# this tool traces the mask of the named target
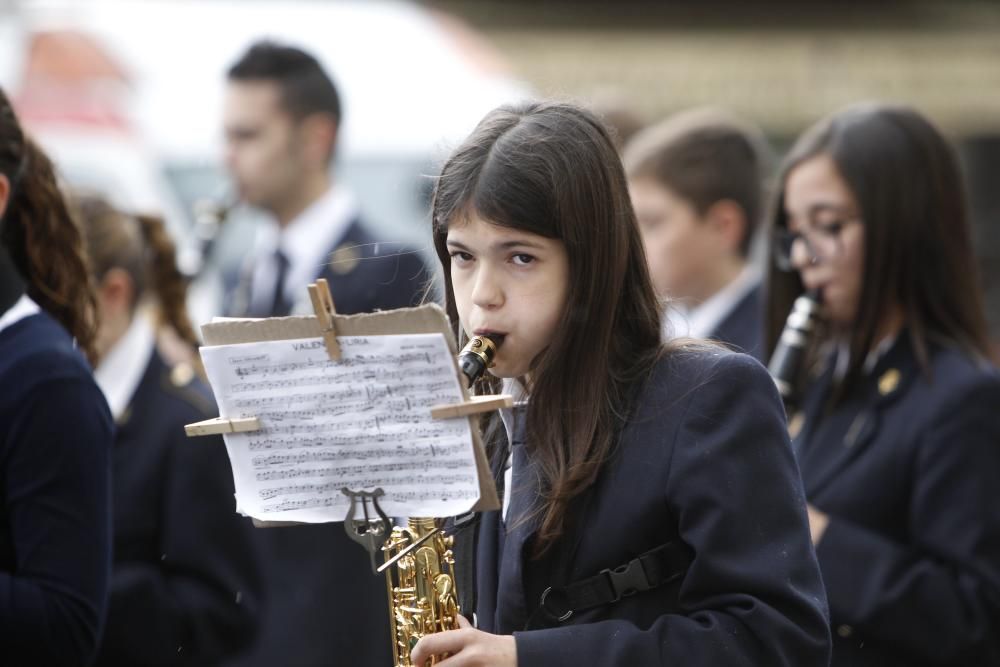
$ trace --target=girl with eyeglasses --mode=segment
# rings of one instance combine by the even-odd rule
[[[796,143],[783,165],[771,233],[773,245],[768,310],[770,348],[774,348],[794,299],[808,289],[821,295],[825,327],[813,344],[803,382],[800,419],[792,418],[793,442],[809,502],[810,526],[827,589],[834,639],[833,665],[1000,665],[1000,505],[995,488],[1000,476],[1000,375],[992,364],[960,173],[954,152],[927,119],[907,108],[863,104],[835,114],[810,129]]]

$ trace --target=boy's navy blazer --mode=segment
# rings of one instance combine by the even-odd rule
[[[419,305],[430,275],[419,252],[409,247],[393,242],[380,243],[368,232],[360,219],[356,218],[351,223],[342,237],[328,249],[324,265],[318,268],[314,279],[325,278],[328,282],[337,312],[341,314],[351,314]],[[250,289],[253,267],[249,263],[241,273],[228,301],[226,311],[231,316],[247,316],[250,312]],[[301,285],[301,292],[304,299],[307,285]],[[258,314],[253,315],[285,315],[289,313]]]
[[[215,664],[247,647],[256,631],[260,608],[260,571],[250,539],[251,523],[235,513],[233,480],[224,444],[219,436],[191,440],[186,437],[182,426],[218,414],[207,387],[195,378],[190,366],[169,368],[155,351],[128,407],[120,419],[113,452],[114,561],[108,615],[97,665]]]
[[[757,284],[739,301],[725,318],[716,327],[708,338],[730,345],[735,350],[749,354],[765,364],[763,339],[763,306],[761,296],[762,285]]]
[[[478,525],[476,618],[481,629],[500,634],[515,634],[519,667],[595,665],[722,665],[822,667],[829,663],[830,637],[823,585],[809,536],[803,491],[789,443],[781,404],[767,371],[748,356],[721,350],[675,352],[656,364],[612,455],[595,484],[573,503],[565,534],[545,557],[534,560],[530,552],[538,525],[537,514],[519,522],[519,493],[513,495],[505,529],[497,512],[484,513]],[[694,554],[683,576],[676,582],[574,615],[563,623],[548,621],[542,629],[526,629],[546,587],[569,584],[625,563],[671,540],[681,540]],[[530,464],[516,479],[531,478]]]
[[[833,665],[876,667],[948,665],[1000,665],[1000,466],[1000,374],[952,348],[931,345],[929,373],[922,373],[908,334],[904,331],[852,394],[832,412],[825,406],[832,374],[828,370],[807,395],[804,404],[805,422],[795,443],[808,500],[830,516],[830,523],[816,549],[827,587],[834,633]]]

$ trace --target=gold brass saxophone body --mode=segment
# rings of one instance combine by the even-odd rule
[[[395,526],[383,549],[387,561],[410,549],[385,571],[390,610],[394,663],[397,667],[411,667],[410,653],[419,639],[426,635],[458,628],[458,607],[452,548],[453,539],[439,530],[434,519],[424,518],[409,518],[406,526]]]
[[[382,548],[386,562],[379,569],[385,571],[395,667],[414,667],[409,655],[419,639],[426,635],[459,628],[458,618],[459,610],[454,568],[453,538],[442,532],[434,518],[409,518],[406,526],[395,526]],[[458,356],[459,367],[471,386],[491,364],[498,344],[486,336],[474,336]],[[431,659],[431,664],[438,662],[436,657]]]

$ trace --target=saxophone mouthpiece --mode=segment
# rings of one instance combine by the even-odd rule
[[[473,385],[493,363],[496,352],[503,339],[502,335],[494,334],[474,335],[463,348],[458,357],[459,368],[467,378],[469,388]]]

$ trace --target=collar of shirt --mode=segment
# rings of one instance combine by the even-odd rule
[[[523,385],[516,378],[505,378],[502,382],[502,393],[512,395],[515,403],[514,408],[501,408],[499,412],[509,443],[512,443],[514,428],[514,409],[527,407],[528,395]],[[512,482],[513,472],[513,455],[509,452],[504,472],[504,491],[502,503],[502,518],[505,519],[509,508],[511,495],[509,491]]]
[[[10,308],[0,316],[0,331],[27,317],[40,312],[40,308],[31,298],[26,295],[22,295],[18,301]]]
[[[758,270],[747,264],[736,278],[697,307],[687,309],[680,300],[672,301],[668,304],[666,322],[670,328],[670,337],[687,336],[698,338],[709,338],[723,321],[749,292],[759,283]]]
[[[307,301],[306,285],[311,282],[320,274],[334,243],[344,235],[357,214],[358,207],[354,198],[346,189],[332,185],[323,195],[304,210],[283,229],[273,222],[260,231],[256,240],[254,270],[251,286],[251,301],[258,310],[265,310],[272,301],[274,286],[277,280],[277,263],[274,257],[275,250],[280,249],[289,261],[289,268],[285,283],[285,296],[289,303],[300,304]],[[298,312],[300,308],[293,308],[293,312]]]
[[[108,353],[100,362],[94,374],[98,385],[102,391],[116,421],[119,421],[129,406],[148,365],[155,346],[155,334],[152,324],[143,310],[139,309],[127,331],[112,347]]]
[[[898,333],[884,339],[869,351],[862,368],[864,374],[871,374],[880,360],[886,355],[895,344],[899,337]],[[837,343],[834,373],[834,379],[839,382],[846,376],[850,360],[850,347],[848,341],[842,340]]]

